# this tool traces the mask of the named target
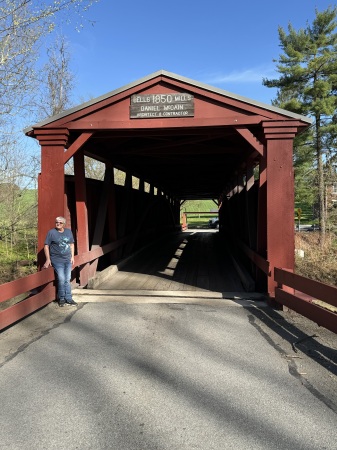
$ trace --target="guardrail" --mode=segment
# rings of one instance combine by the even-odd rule
[[[0,312],[0,330],[4,329],[46,305],[56,298],[56,291],[54,285],[55,277],[53,267],[41,271],[1,285],[0,288],[0,303],[4,302],[21,295],[27,295],[23,299],[19,301],[14,305],[8,307]],[[94,249],[94,250],[74,256],[74,269],[88,263],[91,263],[101,256],[117,249],[129,241],[130,237],[126,237],[119,240]]]
[[[283,305],[288,307],[293,310],[335,333],[337,333],[337,315],[330,306],[337,308],[337,287],[332,286],[295,274],[291,271],[283,268],[274,268],[274,278],[278,285],[275,291],[275,300]]]
[[[237,240],[237,244],[249,259],[263,272],[267,275],[270,276],[270,264],[268,260],[267,260],[251,249],[242,241],[241,240]]]

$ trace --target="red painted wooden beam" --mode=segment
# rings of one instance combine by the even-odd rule
[[[36,311],[49,303],[55,299],[55,290],[52,285],[51,288],[45,289],[41,292],[22,301],[6,309],[0,313],[0,330],[5,328],[23,318]]]
[[[92,136],[95,132],[84,132],[76,139],[64,153],[64,164],[87,142]]]
[[[137,129],[151,129],[174,128],[199,127],[222,126],[245,125],[259,124],[263,120],[262,116],[239,116],[212,118],[194,118],[174,119],[175,123],[172,123],[172,119],[158,119],[154,120],[148,119],[139,120],[135,122],[130,122],[129,120],[121,121],[92,120],[90,121],[70,122],[66,124],[69,130],[87,130],[98,131],[103,130],[126,129],[134,130]]]
[[[263,155],[263,150],[264,148],[262,143],[258,141],[258,140],[251,132],[251,131],[246,128],[242,127],[234,127],[238,134],[239,134],[258,152],[262,157]]]
[[[286,306],[304,316],[308,318],[319,325],[324,327],[337,334],[337,315],[332,312],[312,303],[305,299],[287,292],[279,288],[276,288],[275,293],[275,300],[280,303]]]
[[[292,272],[286,269],[276,268],[275,267],[274,274],[275,281],[281,285],[285,285],[291,287],[296,290],[304,293],[309,295],[313,298],[321,300],[333,306],[337,307],[337,287],[328,285],[299,275]],[[336,318],[337,321],[337,315]]]
[[[41,271],[13,281],[5,283],[0,286],[0,302],[2,302],[15,297],[26,292],[28,292],[38,287],[48,283],[54,280],[54,271],[51,267]]]

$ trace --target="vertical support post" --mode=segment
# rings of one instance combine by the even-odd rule
[[[266,146],[263,151],[263,155],[259,161],[259,174],[258,193],[257,216],[257,226],[256,247],[257,253],[261,255],[262,257],[267,258],[267,169]],[[256,268],[256,288],[260,291],[267,291],[267,286],[266,277],[264,273],[258,268]]]
[[[99,207],[97,216],[96,221],[91,249],[92,250],[102,245],[104,230],[107,214],[108,209],[109,193],[110,184],[113,171],[113,168],[106,166],[105,175],[103,183],[103,190],[101,193]],[[98,264],[98,258],[90,263],[89,277],[93,277],[96,272]]]
[[[114,170],[112,166],[111,170],[110,189],[110,199],[108,205],[108,215],[109,237],[109,241],[114,243],[117,239],[117,222],[116,199],[116,194],[114,176]],[[110,263],[114,263],[116,259],[117,255],[116,251],[110,253]]]
[[[41,148],[41,172],[39,176],[38,195],[38,265],[40,269],[44,262],[44,254],[43,250],[45,237],[49,229],[53,226],[55,218],[60,215],[65,216],[65,210],[64,201],[65,193],[64,170],[64,151],[68,138],[70,132],[66,129],[36,129],[33,136],[39,141]]]
[[[275,267],[284,267],[291,270],[294,270],[294,183],[292,165],[292,140],[286,140],[278,141],[272,140],[267,142],[268,161],[267,174],[268,172],[267,195],[267,258],[269,261],[272,275]],[[269,295],[274,296],[276,284],[272,276],[268,281],[268,291]]]
[[[245,194],[243,191],[245,186],[244,185],[244,178],[243,173],[244,172],[240,171],[237,176],[237,187],[236,210],[236,219],[238,236],[242,241],[245,237],[245,224],[244,220],[245,214]]]
[[[247,163],[245,170],[245,179],[246,181],[244,189],[244,214],[245,218],[244,229],[244,236],[250,249],[255,250],[255,246],[254,233],[256,233],[255,228],[255,217],[251,199],[251,190],[254,184],[254,174],[253,163],[250,159]],[[255,266],[252,260],[250,266],[252,274],[256,273],[255,272]]]
[[[77,253],[79,254],[84,253],[89,251],[89,236],[88,223],[87,202],[86,191],[85,168],[84,155],[83,151],[79,151],[73,156],[74,162],[75,188],[76,207],[77,227]],[[80,284],[82,287],[87,285],[89,277],[89,268],[90,264],[88,262],[79,268]]]
[[[187,229],[187,216],[185,212],[183,212],[182,217],[182,229],[183,231]]]
[[[124,237],[127,233],[127,221],[129,213],[129,209],[131,208],[131,204],[132,182],[132,176],[131,174],[127,172],[126,175],[125,179],[124,192],[124,203],[123,208],[121,212],[120,223],[120,227],[121,237]]]
[[[237,181],[237,193],[239,193],[239,194],[243,191],[244,187],[243,172],[239,172],[238,174]]]
[[[246,170],[246,191],[248,191],[253,187],[254,183],[254,168],[252,163],[251,161],[247,163]]]
[[[246,200],[245,204],[246,208],[246,227],[247,232],[246,232],[248,243],[250,248],[255,250],[253,238],[253,232],[255,228],[253,226],[254,221],[252,216],[253,212],[250,202],[249,193],[250,189],[254,186],[254,174],[253,165],[251,161],[246,165],[246,177],[245,194]]]
[[[266,203],[267,208],[266,225],[266,242],[267,258],[270,264],[271,277],[268,277],[268,293],[271,298],[274,298],[276,284],[274,280],[274,267],[284,267],[293,271],[294,268],[294,185],[293,162],[293,140],[298,129],[292,123],[280,122],[273,123],[265,122],[264,127],[266,142],[267,164],[266,170],[267,172],[267,180]]]
[[[174,199],[174,206],[175,222],[175,226],[177,230],[180,224],[180,201],[176,199]]]
[[[144,193],[145,191],[145,184],[144,179],[139,179],[139,192],[140,192]]]

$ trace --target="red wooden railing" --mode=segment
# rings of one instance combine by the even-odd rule
[[[14,305],[8,307],[0,312],[0,331],[18,321],[30,314],[46,305],[55,299],[54,275],[54,271],[51,267],[41,271],[4,284],[0,285],[0,304],[19,295],[26,294],[25,298]],[[103,255],[115,250],[125,244],[129,240],[129,236],[119,240],[94,249],[94,250],[75,256],[74,268],[94,261]],[[90,276],[94,276],[93,272]]]
[[[337,308],[337,288],[293,273],[291,270],[276,268],[274,270],[274,279],[278,286],[275,290],[275,301],[278,303],[288,307],[293,310],[335,333],[337,333],[337,316],[336,309],[329,309],[330,306]],[[270,276],[272,275],[270,271],[269,262],[252,250],[245,244],[241,241],[236,242],[249,259],[266,274]]]
[[[337,315],[334,310],[337,306],[337,287],[332,286],[298,275],[287,269],[274,268],[274,278],[278,285],[275,291],[275,300],[279,303],[286,306],[322,326],[337,334]]]
[[[237,240],[236,242],[237,244],[249,259],[264,273],[268,276],[270,276],[270,264],[268,260],[267,260],[251,249],[242,241],[241,240]]]
[[[26,293],[27,297],[23,300],[11,306],[0,312],[0,330],[10,325],[23,318],[55,299],[55,291],[52,287],[54,276],[54,270],[51,268],[45,270],[19,279],[14,281],[3,284],[0,287],[0,303],[18,296]],[[36,294],[31,294],[32,292],[36,292]]]

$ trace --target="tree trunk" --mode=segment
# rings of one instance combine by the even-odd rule
[[[326,229],[325,204],[324,174],[323,165],[322,144],[321,140],[320,125],[320,117],[316,117],[316,150],[317,160],[318,182],[318,189],[319,211],[319,218],[320,236],[320,240],[321,246],[323,246],[325,237]]]

